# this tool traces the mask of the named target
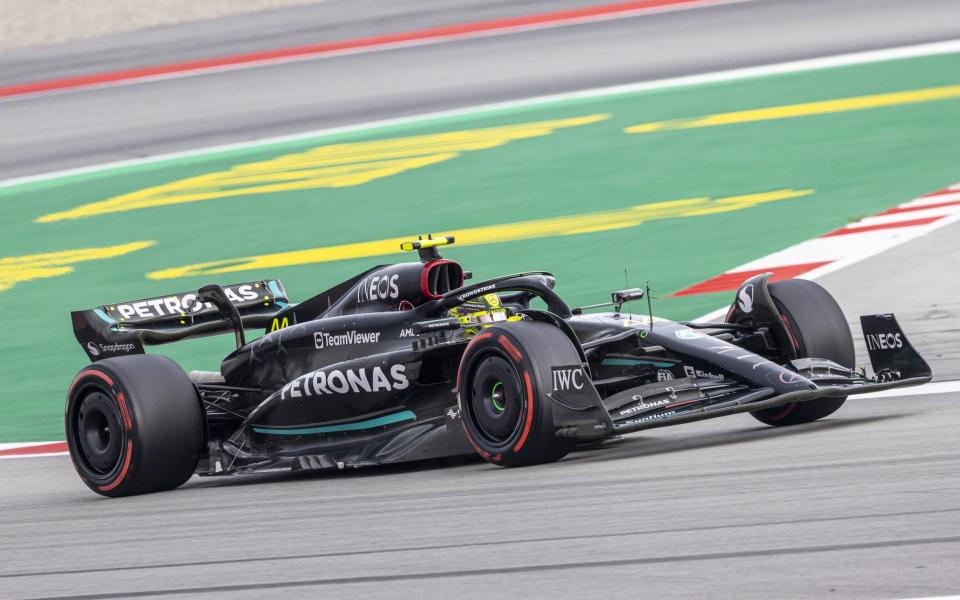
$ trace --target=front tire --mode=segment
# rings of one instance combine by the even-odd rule
[[[852,335],[843,312],[833,297],[820,285],[812,281],[795,279],[768,283],[768,289],[787,328],[798,358],[812,357],[828,359],[848,368],[854,369],[855,353]],[[776,426],[794,425],[812,422],[832,414],[842,406],[847,397],[827,397],[753,412],[753,416],[765,424]]]
[[[518,321],[488,328],[474,338],[463,355],[458,376],[458,398],[462,422],[468,439],[478,454],[488,461],[501,466],[522,466],[553,462],[565,456],[572,448],[572,440],[556,438],[552,402],[546,394],[552,389],[552,366],[580,365],[580,358],[569,338],[552,324],[534,321]]]
[[[98,494],[115,497],[174,489],[186,482],[196,469],[204,438],[203,414],[196,391],[186,374],[174,361],[159,355],[134,355],[106,359],[90,365],[79,372],[68,391],[65,419],[66,438],[70,455],[76,470],[85,484]]]

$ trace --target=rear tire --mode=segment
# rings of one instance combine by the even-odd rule
[[[768,289],[788,329],[798,357],[825,358],[852,369],[855,364],[855,353],[852,335],[843,312],[833,297],[820,285],[812,281],[795,279],[768,283]],[[783,426],[807,423],[823,418],[838,410],[847,397],[827,397],[753,412],[751,414],[763,423],[774,426]]]
[[[552,366],[579,365],[581,361],[575,348],[567,336],[553,325],[535,321],[519,321],[486,329],[472,340],[462,358],[458,378],[458,396],[461,418],[468,439],[479,454],[488,461],[503,466],[522,466],[553,462],[565,456],[573,447],[573,441],[556,437],[552,402],[545,393],[552,389]]]
[[[75,378],[68,392],[65,420],[67,444],[73,464],[84,483],[99,495],[116,497],[174,489],[186,482],[196,469],[204,439],[203,415],[196,390],[183,370],[171,359],[156,355],[132,355],[101,360],[81,370]]]

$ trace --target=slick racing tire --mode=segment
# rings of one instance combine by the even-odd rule
[[[572,440],[556,437],[552,402],[545,394],[552,389],[552,366],[579,365],[581,361],[573,344],[562,331],[548,323],[524,320],[487,328],[473,339],[463,355],[458,374],[458,396],[461,418],[467,437],[478,454],[488,461],[501,466],[522,466],[553,462],[565,456],[572,448]]]
[[[768,284],[768,289],[787,328],[798,357],[826,358],[851,369],[855,366],[855,352],[852,336],[844,314],[834,298],[822,287],[815,282],[804,280],[785,280]],[[782,426],[808,423],[827,416],[838,410],[847,397],[827,397],[810,401],[793,403],[750,413],[756,418],[767,425]]]
[[[195,470],[204,441],[203,415],[197,392],[183,370],[169,358],[156,355],[133,355],[105,359],[87,366],[78,373],[68,391],[65,419],[66,438],[70,455],[76,470],[86,485],[101,495],[115,497],[174,489],[188,480]]]

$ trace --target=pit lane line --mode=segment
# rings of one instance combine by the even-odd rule
[[[9,459],[33,458],[68,455],[65,441],[47,441],[45,442],[26,442],[0,443],[0,460]],[[896,388],[856,395],[855,399],[880,399],[960,392],[960,380],[954,381],[941,381],[928,383],[920,386],[905,388]],[[43,449],[32,453],[30,448]]]
[[[520,108],[553,104],[561,104],[580,100],[757,78],[785,74],[937,55],[960,53],[960,39],[946,41],[858,52],[751,67],[582,90],[408,116],[315,130],[289,135],[268,137],[241,142],[125,160],[9,179],[0,182],[0,190],[18,186],[98,173],[106,171],[198,157],[211,157],[226,153],[277,144],[349,133],[358,133],[396,126],[429,122],[441,122],[446,119],[509,111]]]

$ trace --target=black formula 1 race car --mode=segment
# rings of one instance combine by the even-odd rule
[[[806,280],[768,281],[770,273],[745,280],[722,323],[678,322],[620,311],[623,304],[644,297],[641,288],[613,292],[611,303],[571,309],[554,291],[554,278],[547,272],[519,273],[464,285],[469,276],[457,262],[440,258],[438,248],[454,238],[426,238],[401,246],[419,252],[419,261],[374,267],[299,304],[290,304],[279,280],[267,280],[229,286],[208,285],[195,292],[109,305],[71,313],[75,335],[93,363],[79,371],[67,393],[66,432],[71,459],[84,482],[99,495],[119,496],[173,489],[195,474],[210,476],[274,470],[345,468],[472,453],[503,467],[558,461],[580,442],[744,412],[773,427],[806,423],[831,415],[850,395],[930,381],[932,373],[889,313],[860,317],[874,374],[856,370],[852,335],[840,307],[820,285]],[[186,372],[168,357],[144,353],[144,346],[233,331],[237,348],[223,360],[219,372]],[[247,328],[264,328],[265,334],[247,344]]]

